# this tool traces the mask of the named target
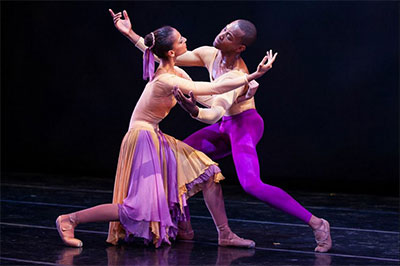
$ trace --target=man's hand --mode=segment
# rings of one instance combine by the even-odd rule
[[[256,75],[252,77],[256,78],[255,79],[260,77],[266,73],[266,72],[272,68],[272,64],[273,64],[276,58],[278,53],[273,54],[272,50],[270,50],[270,51],[266,53],[266,55],[260,63],[257,68],[257,69],[258,70],[250,75]]]
[[[127,10],[123,10],[123,20],[122,18],[121,20],[122,16],[121,12],[115,14],[110,8],[109,11],[113,19],[115,27],[123,34],[127,36],[132,29],[131,23],[128,15],[126,11]]]
[[[255,94],[259,86],[259,83],[257,81],[253,80],[250,82],[249,83],[249,87],[246,93],[246,94],[240,96],[236,99],[236,103],[239,103],[247,100],[253,97]]]
[[[194,96],[192,91],[189,92],[190,98],[187,98],[177,86],[174,86],[173,93],[174,96],[177,101],[182,108],[187,112],[191,114],[191,116],[196,117],[198,116],[199,110],[198,106],[196,104],[196,100]]]

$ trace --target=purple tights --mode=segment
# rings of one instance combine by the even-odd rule
[[[240,184],[247,193],[267,203],[272,206],[296,217],[308,224],[312,214],[303,207],[294,199],[288,194],[280,188],[263,183],[260,177],[260,171],[258,158],[256,150],[256,146],[262,136],[264,128],[263,120],[254,108],[233,116],[223,116],[222,121],[206,127],[194,133],[184,140],[184,142],[196,149],[201,151],[208,155],[212,160],[217,160],[232,154]]]

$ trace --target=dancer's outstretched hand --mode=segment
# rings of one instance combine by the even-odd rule
[[[193,117],[197,117],[198,115],[199,109],[197,105],[196,104],[196,99],[194,96],[192,91],[189,92],[189,94],[190,98],[187,98],[177,86],[174,86],[173,93],[173,94],[175,98],[179,104],[186,112],[190,113]]]
[[[266,55],[260,63],[257,68],[257,71],[253,74],[255,74],[255,78],[258,78],[265,74],[266,72],[272,68],[272,64],[273,64],[278,54],[278,53],[273,54],[272,50],[270,50],[270,51],[266,53]]]
[[[255,94],[259,86],[259,83],[257,81],[253,80],[249,82],[249,87],[246,93],[240,96],[236,99],[236,103],[239,103],[247,100],[253,97]]]
[[[132,28],[130,20],[126,10],[123,10],[123,19],[121,19],[122,17],[122,13],[120,12],[116,14],[111,10],[113,9],[109,9],[109,11],[113,19],[115,27],[123,34],[125,35],[129,35],[128,34]]]

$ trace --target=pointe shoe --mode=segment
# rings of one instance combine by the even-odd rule
[[[187,222],[179,222],[178,225],[178,232],[176,238],[176,239],[181,240],[192,240],[194,237],[194,232],[192,229],[190,221],[185,221]]]
[[[329,223],[326,220],[322,219],[322,226],[318,229],[313,230],[315,236],[315,240],[317,244],[317,246],[314,251],[317,252],[326,252],[330,250],[332,246],[332,240],[330,234],[330,227]],[[321,239],[317,239],[317,237],[319,238]]]
[[[83,246],[83,242],[81,240],[74,238],[74,229],[76,226],[75,217],[72,213],[71,215],[61,215],[57,218],[56,222],[56,226],[59,234],[61,238],[65,245],[73,247],[81,247]]]
[[[251,240],[244,239],[239,237],[235,234],[232,232],[230,232],[229,237],[225,239],[223,239],[219,238],[218,242],[219,246],[225,246],[223,247],[229,246],[233,247],[254,248],[255,248],[255,242]]]

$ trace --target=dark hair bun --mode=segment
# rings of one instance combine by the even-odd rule
[[[160,58],[162,58],[166,59],[168,50],[171,50],[173,45],[174,39],[173,41],[172,35],[175,29],[169,26],[164,26],[152,32],[148,34],[147,34],[144,39],[144,43],[147,47],[151,47],[153,45],[153,41],[154,41],[154,45],[151,50],[152,52]],[[155,40],[153,40],[153,33],[154,35]]]
[[[151,47],[153,43],[153,35],[150,33],[146,35],[144,39],[144,43],[147,47]]]

